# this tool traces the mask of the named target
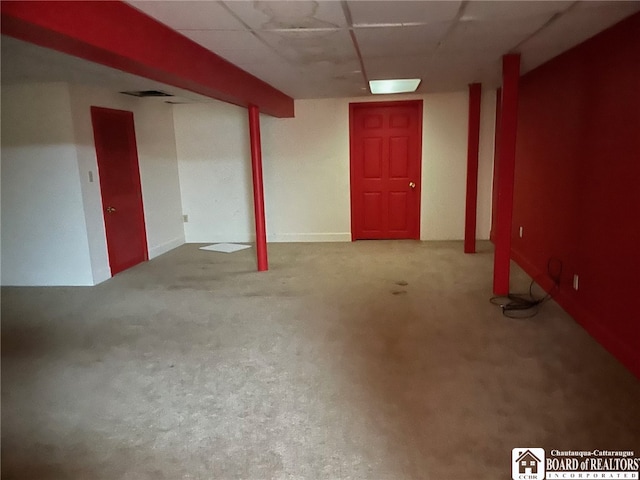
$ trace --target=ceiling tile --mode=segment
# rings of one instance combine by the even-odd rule
[[[266,31],[256,32],[265,42],[273,47],[284,59],[298,66],[310,66],[322,62],[340,64],[356,59],[356,53],[349,33],[345,30],[336,30],[332,31],[288,31],[284,32]]]
[[[468,83],[481,81],[486,88],[499,85],[501,56],[518,46],[522,54],[521,71],[526,72],[624,18],[640,10],[640,1],[580,1],[568,7],[568,2],[556,1],[492,2],[469,0],[462,12],[464,19],[449,30],[463,2],[457,1],[369,1],[347,0],[354,22],[369,26],[353,28],[370,78],[418,77],[423,79],[419,92],[466,90]],[[340,1],[239,1],[135,1],[131,4],[243,69],[295,98],[322,98],[368,94]],[[116,91],[127,89],[164,89],[152,81],[45,49],[35,47],[2,38],[2,82],[59,81],[105,86]],[[565,12],[550,24],[544,25],[559,11]],[[409,24],[401,28],[390,26],[399,23]]]
[[[570,7],[575,2],[571,1],[472,1],[468,2],[464,10],[462,20],[510,20],[546,14],[550,16],[556,13],[561,12]]]
[[[610,26],[640,10],[640,2],[617,2],[609,1],[595,2],[583,2],[579,4],[521,46],[520,50],[522,57],[521,70],[525,72],[529,71],[543,63],[589,38],[605,28]]]
[[[176,30],[197,29],[214,29],[241,30],[245,27],[229,13],[219,2],[209,1],[166,1],[131,1],[127,3]]]
[[[626,17],[636,12],[640,11],[640,5],[638,1],[632,0],[624,0],[620,1],[616,0],[590,0],[588,1],[581,1],[575,7],[580,10],[588,10],[592,8],[603,8],[611,10],[611,11],[626,12]]]
[[[460,21],[439,47],[443,52],[474,51],[481,56],[483,51],[499,51],[503,53],[507,53],[525,39],[542,26],[551,18],[551,14],[543,14],[530,17],[520,18],[502,22],[494,20],[487,21],[477,20]]]
[[[196,31],[181,31],[181,33],[202,46],[214,52],[228,61],[257,76],[249,67],[256,64],[260,64],[269,63],[272,67],[283,63],[285,59],[276,52],[274,48],[266,44],[252,32],[248,31],[194,30]]]
[[[500,84],[501,60],[501,54],[487,52],[484,56],[480,57],[472,52],[461,52],[457,54],[440,55],[430,58],[424,65],[422,76],[425,88],[436,91],[450,91],[466,89],[468,84],[477,82],[481,83],[486,87],[496,87]]]
[[[367,88],[357,60],[338,65],[327,63],[321,63],[305,67],[288,66],[275,70],[266,64],[256,64],[251,66],[252,73],[261,78],[268,83],[273,85],[277,84],[279,89],[285,93],[295,98],[321,98],[332,97],[331,92],[334,87],[345,95],[362,94],[361,88]]]
[[[241,48],[246,50],[261,47],[261,42],[254,35],[251,31],[245,30],[177,30],[182,34],[188,38],[210,50],[218,53],[218,50],[229,49],[234,49]]]
[[[462,2],[458,1],[356,1],[352,0],[348,2],[354,25],[365,24],[424,23],[436,23],[452,21],[456,15]]]
[[[369,58],[364,61],[366,72],[370,80],[381,79],[404,78],[421,78],[427,63],[428,56],[422,55],[412,55],[408,56],[383,57],[373,58]]]
[[[333,29],[346,27],[346,22],[340,1],[321,1],[299,0],[295,1],[228,1],[224,3],[245,23],[255,30],[294,29]]]
[[[355,28],[355,33],[360,50],[365,60],[372,57],[404,55],[427,54],[434,50],[447,31],[451,24],[442,22],[437,24],[405,27],[386,27],[364,28]]]

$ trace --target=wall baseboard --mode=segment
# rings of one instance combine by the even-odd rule
[[[342,233],[293,233],[271,234],[267,234],[267,243],[315,242],[351,242],[351,233],[347,232]],[[228,237],[217,237],[189,239],[186,243],[255,243],[255,235],[250,235],[249,237],[243,236],[240,238],[229,239]]]
[[[184,243],[193,244],[205,244],[228,243],[242,243],[246,244],[255,242],[255,239],[252,235],[251,237],[243,236],[239,238],[219,237],[214,236],[205,238],[200,237],[192,238],[187,239]]]
[[[566,289],[559,289],[552,299],[568,314],[600,344],[630,371],[640,379],[640,355],[632,347],[606,327],[606,324],[598,320],[594,315],[579,304]],[[539,271],[520,253],[512,251],[511,258],[533,279],[547,292],[552,288],[551,280],[546,276],[546,272]]]
[[[93,273],[93,278],[94,284],[92,285],[97,285],[111,278],[112,277],[111,272],[109,268],[103,268]]]
[[[289,233],[267,234],[267,242],[272,243],[314,242],[352,242],[351,232],[335,232],[331,233]],[[255,235],[250,235],[249,237],[243,236],[240,238],[231,239],[227,237],[191,238],[182,243],[251,243],[255,243]],[[462,238],[421,238],[420,241],[462,241]],[[477,237],[477,242],[488,241],[488,238]]]
[[[167,252],[184,244],[185,242],[184,237],[178,237],[171,240],[155,246],[148,249],[149,260],[161,255]]]
[[[148,254],[150,260],[161,255],[185,243],[183,237],[179,237],[148,249]],[[93,285],[97,285],[113,277],[109,268],[103,268],[93,273]]]
[[[573,299],[567,291],[560,291],[555,299],[558,304],[599,343],[639,379],[640,379],[640,356],[637,351],[622,338],[609,329],[606,324],[601,321],[594,315]]]
[[[342,232],[340,233],[289,233],[268,235],[268,242],[280,243],[299,242],[351,242],[351,232]]]

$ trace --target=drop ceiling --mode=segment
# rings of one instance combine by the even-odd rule
[[[522,71],[526,72],[626,17],[640,10],[640,2],[595,1],[309,1],[130,1],[131,5],[294,98],[331,98],[369,95],[367,80],[398,78],[421,78],[420,93],[464,90],[469,83],[481,82],[490,88],[500,84],[500,63],[502,55],[513,52],[522,53]],[[39,81],[53,80],[95,84],[120,89],[163,89],[158,83],[3,37],[2,52],[2,83],[14,83],[31,79]],[[206,101],[205,97],[165,86],[185,101]]]

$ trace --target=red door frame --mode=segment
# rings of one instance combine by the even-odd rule
[[[350,183],[351,233],[352,241],[356,240],[353,233],[356,231],[355,218],[353,211],[354,205],[357,201],[355,198],[355,190],[354,186],[355,172],[353,159],[355,158],[354,137],[354,121],[356,109],[401,106],[412,106],[418,109],[418,129],[419,129],[417,149],[419,153],[418,172],[416,182],[415,193],[418,197],[420,201],[418,203],[414,228],[414,234],[409,239],[420,240],[420,234],[421,204],[422,162],[423,110],[423,100],[399,100],[397,101],[365,102],[357,102],[349,104],[349,132],[350,136],[349,141],[350,163]]]
[[[104,191],[108,189],[104,183],[106,175],[100,175],[101,200],[103,208],[103,214],[105,225],[105,235],[109,260],[110,268],[112,276],[137,264],[148,260],[148,249],[142,193],[140,175],[137,144],[136,139],[133,112],[94,106],[91,106],[91,113],[98,170],[100,173],[100,157],[105,155],[103,148],[96,139],[103,134],[98,128],[94,119],[103,114],[119,116],[127,120],[127,130],[128,142],[131,147],[130,151],[129,164],[131,167],[131,179],[137,194],[137,201],[135,207],[140,218],[140,222],[137,223],[138,229],[137,236],[141,242],[142,259],[131,264],[115,265],[113,261],[115,254],[114,247],[109,240],[110,234],[108,230],[107,208],[111,205],[105,204]]]

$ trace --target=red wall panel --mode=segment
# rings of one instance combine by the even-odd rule
[[[563,262],[563,278],[556,300],[587,330],[636,374],[640,377],[640,310],[634,301],[640,292],[640,58],[640,14],[636,14],[527,74],[521,80],[517,138],[512,249],[513,258],[532,276],[548,287],[551,281],[546,274],[548,259],[553,258]],[[573,274],[579,274],[579,290],[572,289]],[[523,239],[518,236],[519,226],[524,228]]]

